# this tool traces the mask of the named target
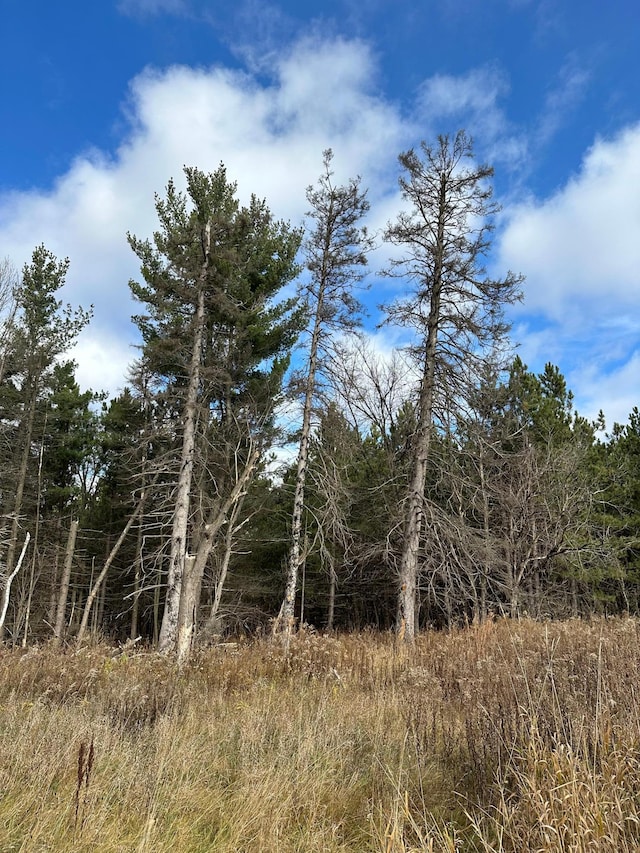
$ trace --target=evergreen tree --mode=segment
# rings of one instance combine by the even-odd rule
[[[17,315],[10,327],[0,395],[0,408],[3,425],[4,449],[2,495],[3,514],[8,531],[4,569],[7,576],[12,573],[19,545],[21,525],[25,522],[32,524],[40,498],[38,482],[46,413],[54,379],[56,359],[68,350],[90,318],[90,312],[66,306],[58,298],[58,293],[64,284],[69,264],[69,260],[59,261],[43,246],[38,246],[33,253],[31,263],[24,266],[17,297]]]
[[[599,581],[594,591],[597,595],[601,605],[637,613],[640,609],[640,410],[635,406],[626,425],[615,423],[607,442],[599,443],[595,450],[591,475],[591,481],[598,498],[598,520],[601,541],[608,549],[610,572],[597,574],[591,569],[590,577]]]
[[[70,360],[53,365],[46,428],[44,435],[44,461],[43,468],[45,483],[44,502],[49,512],[61,513],[72,506],[76,512],[82,512],[86,507],[98,473],[95,469],[99,426],[99,418],[92,407],[101,400],[101,395],[89,390],[82,392],[75,378],[76,364]]]
[[[223,165],[210,175],[193,168],[186,168],[187,194],[180,193],[170,181],[165,199],[155,199],[160,228],[151,241],[129,236],[131,246],[142,262],[143,284],[131,282],[132,294],[147,307],[147,314],[135,318],[143,337],[142,360],[145,370],[158,381],[166,412],[173,412],[176,445],[175,460],[176,481],[166,599],[160,642],[162,651],[177,649],[180,659],[187,658],[191,645],[203,574],[217,536],[235,502],[241,498],[254,474],[269,431],[291,348],[299,332],[300,318],[292,300],[281,300],[281,290],[297,274],[296,257],[301,235],[286,223],[275,221],[264,201],[252,197],[248,207],[241,207],[236,197],[236,185],[228,181]]]

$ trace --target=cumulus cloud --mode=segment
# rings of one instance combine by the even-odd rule
[[[89,385],[114,391],[125,382],[116,378],[114,363],[119,365],[136,333],[128,318],[137,309],[130,300],[127,281],[138,274],[137,262],[126,241],[126,231],[149,237],[155,228],[154,192],[161,192],[171,176],[181,185],[183,163],[211,171],[224,161],[230,178],[238,181],[240,198],[246,202],[251,192],[266,198],[275,215],[299,223],[306,209],[305,189],[320,173],[323,150],[332,146],[337,181],[360,173],[373,183],[383,172],[394,169],[395,153],[406,145],[406,129],[397,111],[372,92],[377,69],[369,50],[362,42],[300,40],[271,63],[269,83],[258,82],[252,75],[222,68],[198,69],[177,66],[162,70],[147,69],[132,81],[126,106],[127,130],[116,152],[87,151],[80,155],[49,191],[16,192],[0,196],[0,241],[18,266],[29,259],[34,245],[43,241],[57,256],[72,258],[64,300],[77,304],[95,304],[95,317],[76,351]],[[114,339],[122,343],[114,350]]]
[[[603,375],[599,364],[593,363],[585,365],[581,369],[568,374],[569,384],[573,388],[577,399],[581,400],[581,413],[594,420],[599,411],[604,410],[608,432],[615,422],[626,423],[633,408],[639,405],[640,389],[640,351],[635,350],[625,362]]]
[[[519,314],[536,314],[536,325],[521,316],[516,332],[531,363],[538,369],[549,359],[563,367],[584,413],[593,418],[601,407],[609,419],[623,421],[640,397],[637,344],[640,334],[640,323],[637,319],[640,301],[640,197],[636,191],[640,181],[640,125],[634,125],[608,140],[598,139],[585,155],[579,172],[547,200],[531,199],[506,211],[505,226],[498,241],[497,268],[525,272],[525,299]]]
[[[128,280],[138,276],[138,264],[126,241],[127,231],[146,238],[156,227],[154,197],[172,176],[181,186],[183,163],[211,172],[223,161],[244,202],[252,192],[266,199],[275,215],[299,224],[306,209],[305,188],[319,177],[323,149],[333,148],[337,182],[361,174],[372,205],[370,227],[380,230],[399,210],[397,153],[438,132],[450,120],[471,116],[470,131],[485,134],[483,149],[493,147],[507,162],[518,163],[527,149],[522,137],[509,123],[500,105],[509,85],[501,72],[492,68],[477,69],[459,77],[439,75],[424,82],[417,111],[410,116],[378,94],[376,61],[368,44],[354,40],[307,37],[265,57],[257,74],[219,67],[147,69],[132,81],[124,105],[125,119],[120,144],[112,151],[82,151],[49,190],[0,194],[0,243],[17,267],[29,259],[34,246],[42,242],[60,257],[70,256],[71,266],[63,300],[95,308],[94,320],[82,335],[75,353],[83,385],[116,393],[123,385],[137,335],[129,317],[139,309],[130,299]],[[609,395],[601,404],[608,416],[624,419],[621,409],[639,392],[633,369],[639,329],[634,320],[640,299],[640,197],[635,190],[640,181],[640,125],[609,140],[596,140],[577,174],[549,199],[527,201],[507,209],[496,252],[498,275],[508,268],[527,274],[525,311],[538,315],[536,326],[528,316],[517,315],[517,336],[530,351],[530,368],[539,370],[547,359],[558,363],[587,402],[598,387]],[[173,0],[129,0],[128,8],[151,11],[181,5]],[[369,300],[372,305],[397,292],[398,282],[382,280]],[[566,80],[566,98],[576,96],[582,82]],[[370,259],[373,272],[386,264],[383,251]],[[564,103],[559,93],[548,114]],[[584,362],[584,351],[590,352],[594,367]],[[632,389],[627,396],[620,390],[627,381]]]
[[[525,288],[527,308],[539,311],[557,320],[572,317],[578,325],[594,317],[608,316],[640,305],[640,196],[637,191],[640,180],[640,125],[634,125],[610,140],[598,139],[586,155],[578,174],[549,198],[540,201],[533,199],[506,210],[506,224],[499,242],[499,262],[501,266],[525,271],[527,276]]]
[[[601,409],[604,413],[609,428],[615,422],[624,423],[632,409],[640,401],[640,354],[637,349],[637,343],[640,338],[640,324],[602,324],[598,330],[596,321],[579,329],[569,328],[562,323],[551,322],[541,325],[519,320],[513,327],[513,339],[519,342],[518,354],[532,372],[540,372],[548,361],[559,366],[574,394],[576,408],[582,416],[594,421]],[[630,325],[636,326],[631,332]]]
[[[79,339],[76,345],[68,355],[77,362],[76,379],[81,388],[90,388],[96,392],[107,391],[111,396],[125,386],[129,366],[139,354],[125,338],[110,334],[103,329],[100,333],[83,335]]]

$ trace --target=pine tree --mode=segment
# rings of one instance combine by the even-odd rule
[[[472,156],[472,143],[463,131],[452,140],[443,135],[433,147],[422,143],[421,156],[413,150],[400,155],[400,162],[406,173],[399,179],[403,196],[410,206],[386,229],[385,238],[405,251],[394,263],[389,273],[406,279],[414,287],[411,294],[393,304],[388,310],[389,319],[414,329],[416,334],[415,354],[421,375],[417,413],[417,429],[412,449],[413,468],[404,510],[403,552],[400,564],[397,630],[408,642],[413,640],[417,622],[416,595],[420,569],[420,555],[425,528],[425,488],[438,396],[447,396],[451,399],[464,394],[469,377],[478,369],[483,357],[507,331],[502,308],[519,296],[520,278],[510,273],[504,279],[494,280],[487,277],[482,264],[490,246],[491,218],[498,208],[491,200],[492,190],[489,182],[494,170],[487,166],[464,165]]]
[[[590,581],[591,591],[596,600],[595,606],[609,606],[637,613],[640,609],[640,410],[635,406],[629,416],[628,422],[624,424],[615,423],[606,442],[600,442],[594,449],[591,474],[591,486],[597,496],[599,533],[603,546],[607,547],[609,572],[597,571],[597,566],[590,566],[590,571],[583,572],[583,580]]]
[[[367,264],[366,252],[372,245],[366,231],[360,223],[370,208],[358,178],[343,186],[335,186],[331,169],[332,151],[324,152],[324,171],[319,180],[317,188],[308,187],[307,200],[311,206],[307,216],[314,226],[303,244],[309,278],[303,289],[310,321],[310,337],[307,361],[303,380],[304,398],[291,529],[291,541],[287,567],[287,576],[284,599],[274,629],[290,637],[295,625],[295,603],[299,573],[305,558],[302,540],[306,477],[312,426],[311,422],[318,378],[322,371],[327,345],[332,333],[352,329],[357,322],[360,306],[353,293],[354,287],[362,278],[362,268]]]
[[[31,263],[24,266],[20,285],[17,294],[17,316],[11,324],[0,396],[4,437],[11,449],[5,458],[6,470],[2,486],[2,501],[4,517],[8,523],[9,531],[4,569],[8,577],[13,570],[19,544],[21,525],[26,521],[31,522],[26,501],[30,499],[30,511],[34,512],[37,499],[35,483],[40,455],[34,445],[36,438],[43,435],[45,414],[51,392],[56,359],[68,350],[90,318],[90,311],[75,309],[58,299],[58,293],[64,284],[69,265],[68,259],[59,262],[44,246],[38,246],[33,253]],[[34,484],[31,495],[27,487],[30,481]]]
[[[179,192],[171,180],[164,199],[155,199],[160,226],[152,241],[128,237],[141,262],[145,284],[131,283],[132,293],[146,306],[148,314],[135,317],[143,337],[142,360],[145,370],[158,381],[165,409],[175,417],[175,463],[176,478],[166,599],[159,644],[162,651],[177,649],[180,659],[188,657],[193,635],[203,573],[217,536],[226,523],[228,513],[247,488],[256,470],[273,418],[291,348],[299,330],[301,320],[292,300],[281,300],[281,290],[297,274],[296,257],[301,235],[286,223],[274,220],[265,202],[252,197],[248,207],[241,207],[236,197],[236,185],[228,181],[224,167],[208,175],[194,168],[186,168],[187,194]]]
[[[503,381],[497,373],[485,376],[471,400],[471,408],[461,428],[461,451],[465,455],[466,495],[470,503],[464,515],[471,528],[477,527],[480,519],[482,536],[476,563],[482,570],[482,581],[492,607],[515,616],[526,609],[531,615],[538,615],[544,603],[555,596],[555,608],[559,611],[570,598],[562,588],[565,578],[574,578],[587,553],[594,555],[591,525],[592,499],[588,480],[588,464],[593,442],[593,426],[573,410],[573,397],[559,369],[550,363],[537,375],[530,372],[520,358],[516,357]]]

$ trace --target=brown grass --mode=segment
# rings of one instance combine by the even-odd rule
[[[374,634],[327,638],[305,634],[294,639],[288,659],[277,645],[262,641],[226,645],[201,653],[183,673],[155,653],[118,654],[104,645],[64,653],[45,647],[22,651],[0,650],[0,850],[4,853],[51,851],[175,851],[359,853],[551,851],[617,853],[640,850],[640,726],[636,697],[640,657],[639,623],[632,619],[547,624],[499,621],[446,634],[425,633],[411,650],[395,647],[392,637]]]

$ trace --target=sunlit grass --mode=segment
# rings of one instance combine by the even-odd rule
[[[147,651],[123,656],[104,645],[60,653],[46,647],[22,651],[0,650],[0,822],[3,853],[14,851],[275,851],[336,851],[403,853],[410,851],[630,851],[640,849],[640,728],[636,706],[636,684],[640,662],[639,625],[632,619],[547,624],[501,621],[452,632],[423,634],[412,649],[396,648],[392,636],[371,634],[329,638],[306,634],[295,639],[287,658],[279,646],[263,640],[226,645],[203,652],[181,673],[168,660]],[[86,757],[93,741],[95,758],[88,772]]]

